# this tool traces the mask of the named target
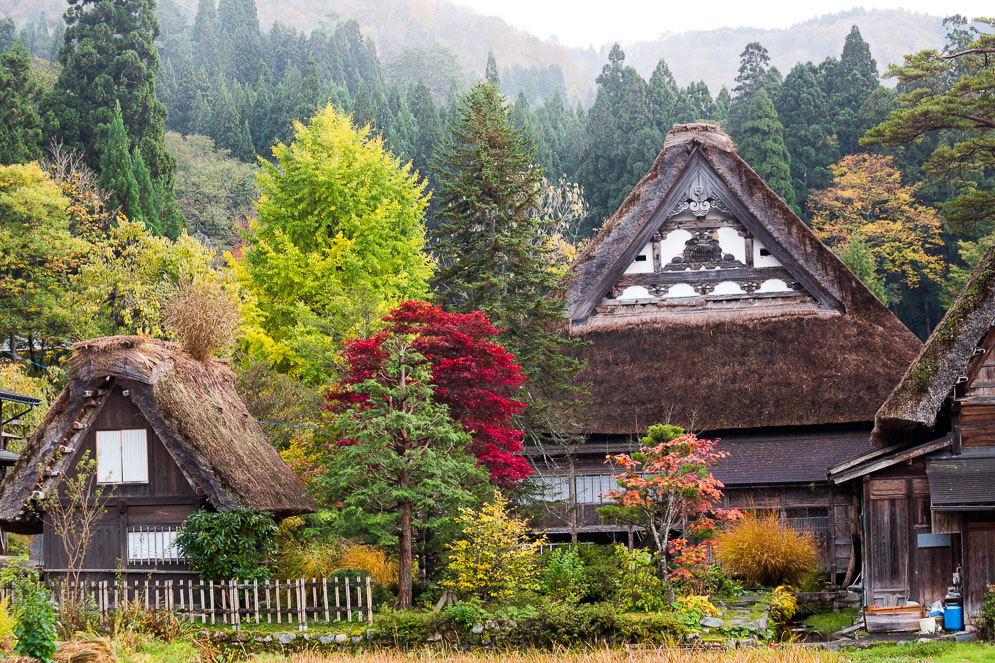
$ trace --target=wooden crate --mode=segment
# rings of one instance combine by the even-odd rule
[[[865,628],[869,633],[896,632],[910,632],[919,631],[919,619],[926,617],[926,611],[924,606],[916,604],[917,605],[889,607],[871,606],[866,608],[863,615]]]

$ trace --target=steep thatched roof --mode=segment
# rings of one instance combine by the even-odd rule
[[[976,348],[991,329],[995,315],[995,245],[988,250],[962,291],[933,332],[894,390],[877,412],[872,440],[877,445],[889,444],[911,434],[913,438],[927,436],[936,427],[943,405],[960,376],[964,374]]]
[[[39,467],[55,457],[60,445],[77,447],[71,437],[83,435],[86,429],[74,433],[74,421],[94,403],[93,391],[114,384],[129,391],[129,396],[172,456],[194,489],[219,511],[226,511],[241,507],[262,509],[280,517],[314,511],[315,507],[301,483],[270,444],[236,392],[233,374],[224,361],[199,362],[174,344],[138,336],[100,338],[76,344],[69,366],[69,381],[21,452],[21,457],[0,488],[0,523],[11,524],[24,515],[24,507],[39,479]],[[44,488],[51,492],[62,471],[45,480]]]
[[[699,430],[869,422],[921,346],[917,338],[881,303],[734,151],[731,140],[714,125],[675,125],[655,163],[572,266],[566,281],[571,334],[592,342],[578,352],[589,363],[579,378],[591,384],[593,402],[584,432],[628,434],[643,432],[650,423],[668,422]],[[812,302],[737,309],[652,311],[630,315],[602,315],[593,304],[606,295],[618,274],[675,204],[692,168],[703,172],[723,190],[725,201],[743,223],[747,222],[813,296]]]

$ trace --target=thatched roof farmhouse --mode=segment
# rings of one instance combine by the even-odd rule
[[[569,514],[552,520],[554,534],[600,538],[617,536],[619,528],[601,522],[595,513],[603,492],[614,485],[604,454],[630,449],[652,423],[669,423],[720,440],[720,447],[731,454],[715,469],[731,504],[777,510],[794,525],[815,532],[825,544],[827,565],[843,573],[851,557],[849,506],[837,516],[837,502],[850,503],[850,495],[836,495],[824,477],[827,467],[868,449],[873,416],[921,347],[921,343],[849,270],[735,152],[731,139],[713,124],[675,125],[656,161],[572,266],[565,281],[570,334],[589,342],[577,352],[588,363],[578,379],[590,385],[592,405],[576,431],[587,438],[570,463],[560,462],[569,449],[533,449],[536,467],[551,495],[575,495],[580,516],[571,523]],[[564,468],[573,468],[580,477],[563,476]]]

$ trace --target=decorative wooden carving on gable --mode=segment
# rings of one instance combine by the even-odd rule
[[[643,312],[666,311],[692,312],[699,309],[752,309],[787,306],[819,308],[826,304],[805,284],[805,276],[782,247],[763,244],[769,235],[745,210],[707,164],[700,160],[691,164],[639,234],[634,239],[634,245],[615,267],[602,297],[595,306],[596,313],[633,315]]]

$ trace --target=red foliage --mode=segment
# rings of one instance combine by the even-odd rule
[[[504,487],[513,486],[531,474],[531,469],[522,455],[522,431],[512,425],[512,417],[524,411],[524,404],[509,395],[524,383],[525,377],[514,356],[493,340],[499,331],[479,310],[469,314],[447,313],[440,308],[422,301],[406,301],[383,318],[386,327],[372,338],[354,340],[346,344],[344,356],[347,365],[339,388],[328,395],[326,407],[332,411],[361,402],[365,399],[348,388],[375,375],[386,355],[382,345],[391,336],[414,335],[412,346],[432,365],[432,381],[437,401],[448,406],[450,414],[473,439],[472,450],[479,463],[489,470],[493,484]]]

